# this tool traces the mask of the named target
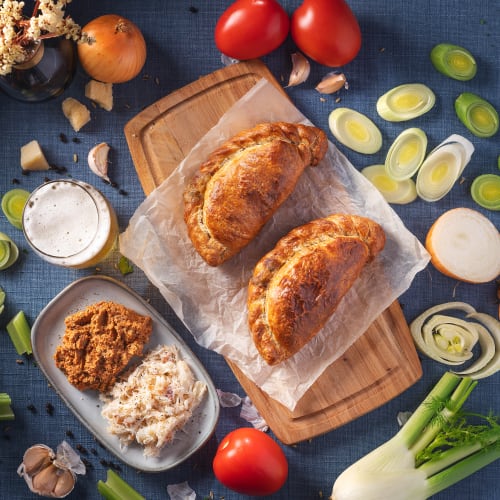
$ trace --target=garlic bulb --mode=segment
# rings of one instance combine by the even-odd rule
[[[78,454],[73,450],[69,444],[64,441],[58,446],[56,454],[51,448],[43,444],[37,444],[27,449],[24,454],[22,462],[18,468],[17,473],[24,478],[28,486],[31,491],[40,495],[53,498],[62,498],[68,495],[74,488],[76,481],[76,474],[85,474],[85,467]]]
[[[88,164],[90,168],[94,173],[108,182],[111,182],[107,174],[108,168],[108,156],[110,149],[110,147],[107,143],[103,142],[98,144],[91,149],[88,154]]]

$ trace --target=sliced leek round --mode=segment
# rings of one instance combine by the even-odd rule
[[[429,111],[435,105],[435,95],[431,89],[423,84],[416,83],[412,84],[404,84],[396,87],[383,94],[377,101],[376,106],[378,114],[387,121],[396,122],[409,120],[422,115]]]
[[[367,166],[360,172],[377,188],[388,203],[399,204],[405,204],[413,202],[417,198],[417,194],[415,184],[412,179],[408,179],[401,181],[397,181],[388,176],[386,172],[385,165],[381,164]]]
[[[347,147],[357,152],[365,154],[373,154],[380,150],[382,143],[382,134],[376,125],[366,116],[350,108],[337,108],[330,113],[328,121],[330,130],[335,138],[341,143]]]
[[[472,54],[466,49],[456,45],[445,43],[440,43],[431,49],[430,58],[432,63],[437,70],[446,76],[461,81],[466,81],[470,80],[476,75],[477,69],[477,64]]]
[[[388,151],[385,162],[385,168],[388,176],[397,181],[401,181],[411,178],[417,171],[425,158],[427,146],[427,137],[424,131],[418,128],[410,128],[403,131],[394,141]]]
[[[484,174],[475,178],[471,186],[471,195],[475,202],[484,208],[496,211],[500,210],[500,176],[493,174]]]
[[[19,251],[17,245],[4,233],[0,232],[0,271],[8,268],[14,264],[17,260],[19,256]]]
[[[30,194],[28,191],[18,188],[14,188],[4,194],[1,201],[1,207],[6,217],[11,224],[17,228],[22,230],[22,215],[25,204]]]
[[[417,195],[424,200],[430,202],[437,201],[442,198],[450,191],[470,160],[474,147],[468,140],[461,136],[453,135],[429,153],[422,164],[418,172],[416,182]]]
[[[496,134],[499,128],[499,117],[498,113],[491,103],[473,93],[467,92],[463,92],[455,101],[455,112],[462,123],[476,136],[482,138],[489,138]]]

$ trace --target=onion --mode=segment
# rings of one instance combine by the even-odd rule
[[[433,224],[426,235],[425,246],[431,257],[431,262],[439,271],[448,276],[468,283],[485,283],[493,280],[500,275],[500,234],[491,221],[479,212],[466,208],[456,208],[443,213]]]
[[[94,79],[107,83],[121,83],[131,80],[141,71],[146,59],[146,44],[142,33],[134,23],[118,15],[108,14],[96,18],[82,28],[83,33],[88,37],[88,41],[78,44],[78,53],[80,62],[84,70]]]

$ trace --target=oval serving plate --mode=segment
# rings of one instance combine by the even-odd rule
[[[184,461],[206,443],[214,431],[219,415],[220,408],[216,389],[209,375],[191,350],[159,313],[130,288],[115,279],[104,276],[88,276],[75,281],[59,293],[41,312],[33,325],[31,337],[34,356],[43,373],[60,396],[77,418],[94,434],[96,438],[124,463],[144,472],[160,472],[174,467]],[[153,328],[150,340],[145,347],[145,352],[160,344],[177,346],[182,359],[188,363],[196,378],[206,383],[207,393],[202,402],[195,410],[192,417],[184,428],[176,433],[173,441],[164,447],[158,457],[144,457],[142,448],[138,443],[131,444],[127,449],[121,446],[117,437],[107,432],[107,421],[101,414],[102,403],[97,391],[80,391],[70,384],[64,374],[56,366],[53,358],[56,348],[60,344],[65,331],[64,321],[66,317],[92,304],[103,300],[116,302],[141,314],[150,316],[153,321]]]

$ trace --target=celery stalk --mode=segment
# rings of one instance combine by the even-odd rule
[[[99,480],[97,484],[98,492],[107,500],[145,500],[145,498],[134,489],[116,473],[112,470],[108,468],[106,481]]]
[[[32,354],[31,335],[31,329],[26,319],[24,312],[21,310],[10,320],[6,327],[8,333],[15,348],[17,353],[20,355],[24,353],[28,354]]]
[[[11,400],[10,396],[6,393],[0,393],[0,421],[7,420],[14,420],[15,416],[13,411],[11,407]]]

